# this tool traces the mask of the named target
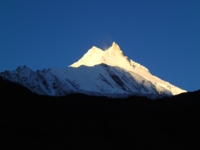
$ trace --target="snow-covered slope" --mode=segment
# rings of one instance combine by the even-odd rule
[[[33,71],[25,66],[19,67],[14,71],[7,71],[0,73],[3,78],[19,83],[27,87],[31,90],[41,95],[45,95],[60,96],[65,95],[71,93],[83,93],[91,95],[99,95],[111,97],[126,97],[132,95],[138,95],[147,96],[151,98],[156,98],[164,96],[170,96],[178,94],[186,91],[179,88],[167,82],[162,80],[157,77],[152,75],[147,68],[131,60],[126,56],[122,52],[117,44],[113,42],[112,46],[108,49],[104,51],[96,47],[92,47],[80,60],[74,63],[65,69],[59,69],[53,68],[41,70]]]

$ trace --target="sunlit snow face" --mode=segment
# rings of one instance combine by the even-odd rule
[[[156,85],[162,87],[162,88],[158,88],[158,92],[159,92],[163,91],[160,89],[165,88],[168,89],[170,88],[167,86],[173,87],[173,86],[166,82],[152,75],[147,68],[133,61],[124,55],[122,51],[118,45],[114,42],[113,42],[112,46],[108,48],[105,50],[100,49],[94,46],[78,61],[72,64],[70,67],[77,68],[83,66],[91,67],[96,66],[97,66],[100,64],[105,64],[109,66],[122,68],[123,69],[125,70],[133,76],[136,74],[153,83],[157,82],[156,83]],[[176,88],[178,89],[174,90],[171,91],[173,95],[183,92],[183,90]]]

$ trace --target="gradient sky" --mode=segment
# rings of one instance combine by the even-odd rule
[[[126,56],[135,61],[147,67],[151,73],[179,87],[189,91],[200,89],[200,58],[200,0],[108,0],[0,0],[0,72],[7,70],[14,70],[20,65],[25,65],[33,70],[53,67],[60,68],[66,68],[74,62],[81,58],[84,53],[93,46],[105,49],[109,47],[114,40],[120,47]]]

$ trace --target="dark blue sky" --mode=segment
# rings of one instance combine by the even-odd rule
[[[6,70],[14,70],[20,65],[25,65],[34,70],[53,67],[60,68],[65,68],[82,57],[84,53],[93,46],[96,46],[103,49],[110,46],[114,40],[129,58],[147,67],[151,73],[181,88],[191,91],[200,89],[200,71],[199,67],[200,63],[200,0],[118,0],[116,1],[110,0],[35,0],[31,1],[27,0],[0,0],[0,72]]]

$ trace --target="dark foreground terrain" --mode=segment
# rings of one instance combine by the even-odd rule
[[[124,150],[128,149],[137,150],[144,150],[155,149],[159,150],[184,149],[200,149],[200,92],[185,93],[171,98],[165,98],[153,101],[143,97],[132,97],[125,99],[111,99],[103,97],[95,97],[78,94],[70,95],[63,97],[57,97],[39,96],[30,92],[29,90],[17,84],[5,81],[0,78],[0,134],[1,138],[0,145],[0,150],[9,149],[37,149],[41,148],[51,150],[74,150],[78,149],[97,150]]]

